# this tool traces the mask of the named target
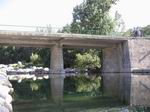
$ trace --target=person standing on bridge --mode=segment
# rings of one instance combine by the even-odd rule
[[[132,36],[136,38],[137,37],[142,37],[142,33],[139,27],[135,27],[137,28],[134,28],[132,34],[134,35]]]

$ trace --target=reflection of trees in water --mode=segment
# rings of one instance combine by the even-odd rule
[[[73,94],[78,93],[81,94],[79,93],[94,95],[100,95],[101,91],[101,77],[99,76],[94,75],[90,76],[81,76],[69,77],[65,78],[65,84],[64,91],[67,93],[75,93]]]
[[[39,80],[33,81],[35,80],[30,80],[26,79],[28,80],[23,80],[23,81],[19,83],[16,81],[11,81],[11,82],[13,86],[15,91],[14,92],[14,99],[18,100],[19,99],[49,99],[50,97],[50,80],[48,79],[43,80]],[[64,93],[67,94],[77,94],[92,95],[96,96],[101,94],[101,77],[99,76],[94,75],[90,76],[76,76],[66,77],[64,80]]]

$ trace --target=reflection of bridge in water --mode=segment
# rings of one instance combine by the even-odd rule
[[[40,33],[24,32],[4,31],[0,31],[0,44],[5,45],[25,47],[45,47],[51,49],[50,67],[50,71],[51,77],[50,76],[51,84],[51,92],[54,101],[61,101],[63,94],[64,73],[63,48],[102,48],[103,54],[103,66],[102,70],[103,76],[104,91],[107,95],[114,96],[120,99],[120,100],[128,102],[131,105],[150,105],[150,91],[146,87],[150,87],[150,75],[143,75],[145,71],[142,71],[140,75],[133,74],[133,70],[144,69],[150,69],[150,53],[149,55],[150,49],[150,39],[146,38],[136,38],[136,39],[116,37],[112,37],[93,35],[68,34],[58,34]],[[144,86],[140,85],[143,84]]]

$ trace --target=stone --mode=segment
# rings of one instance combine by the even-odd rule
[[[0,112],[10,112],[12,111],[8,111],[10,110],[8,109],[4,106],[0,106]]]
[[[5,99],[1,97],[0,98],[0,106],[3,106],[5,103]]]
[[[12,94],[13,90],[12,86],[7,77],[6,72],[3,71],[6,71],[1,69],[6,69],[4,67],[2,68],[0,68],[0,72],[1,70],[0,75],[0,112],[12,112],[13,111],[11,101],[12,103],[12,96],[10,94],[11,92]]]

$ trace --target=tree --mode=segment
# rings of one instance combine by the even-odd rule
[[[109,11],[112,5],[116,3],[117,0],[85,0],[83,3],[75,7],[73,11],[73,21],[71,25],[70,29],[72,33],[76,33],[93,34],[104,35],[108,34],[113,31],[115,25],[113,20],[109,15]]]
[[[133,35],[132,31],[133,33],[132,29],[129,29],[123,33],[122,36],[127,37],[132,37]]]
[[[99,52],[95,50],[89,50],[88,52],[82,53],[84,54],[78,53],[76,54],[76,58],[75,63],[76,61],[75,65],[76,64],[75,66],[80,68],[83,69],[84,68],[89,69],[100,68],[100,63]]]
[[[7,64],[13,63],[17,63],[19,61],[25,62],[29,62],[30,60],[30,56],[32,53],[32,48],[26,48],[20,47],[22,48],[18,47],[4,46],[0,46],[0,55],[1,59],[0,57],[0,63]]]
[[[116,4],[117,0],[84,0],[84,2],[74,8],[73,13],[73,21],[70,25],[66,25],[62,30],[63,33],[75,33],[86,34],[105,35],[110,34],[114,29],[116,24],[113,19],[109,16],[109,11],[112,5],[115,4]],[[81,53],[78,49],[77,52],[70,52],[69,56],[71,56],[72,57],[65,58],[65,64],[66,65],[70,65],[66,63],[66,62],[70,62],[70,59],[74,60],[74,63],[72,60],[72,63],[79,67],[82,67],[82,69],[84,64],[85,69],[87,67],[85,63],[91,63],[94,65],[98,65],[95,63],[100,63],[100,58],[97,54],[97,50],[93,50],[93,53],[98,56],[95,56],[98,58],[97,61],[92,62],[94,61],[91,60],[96,60],[92,56],[88,50],[85,50],[81,49]],[[84,59],[88,57],[86,56],[90,56],[91,57],[90,60]],[[87,51],[86,53],[82,53],[82,51]],[[67,52],[69,51],[65,49],[65,52]],[[66,54],[68,54],[67,53],[63,53]],[[63,56],[66,57],[66,55]],[[89,65],[88,67],[90,67]],[[83,58],[80,58],[81,57]],[[66,66],[67,67],[69,66]]]
[[[150,25],[148,25],[144,27],[138,27],[141,33],[141,36],[146,37],[150,37]],[[133,36],[134,31],[134,27],[133,29],[129,29],[125,32],[124,32],[123,36],[133,37],[134,35]]]
[[[121,14],[118,13],[118,11],[115,12],[115,17],[114,22],[116,23],[115,26],[115,31],[112,33],[115,33],[115,35],[123,35],[125,30],[125,23],[121,15]]]
[[[145,26],[147,27],[142,27],[141,30],[144,37],[146,37],[150,36],[150,25]]]

